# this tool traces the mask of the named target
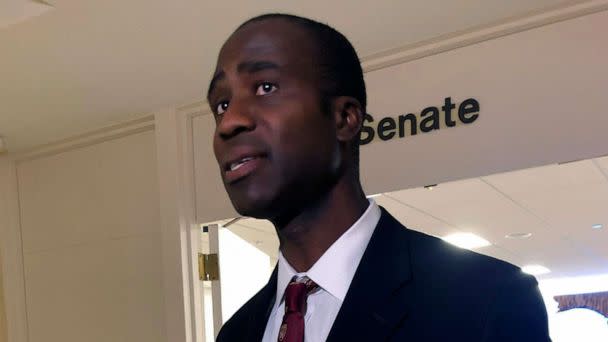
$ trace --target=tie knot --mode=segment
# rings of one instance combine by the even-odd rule
[[[307,296],[316,289],[318,288],[318,285],[313,281],[307,277],[305,277],[298,279],[294,277],[287,287],[285,294],[285,308],[286,312],[296,312],[303,313],[303,311]]]

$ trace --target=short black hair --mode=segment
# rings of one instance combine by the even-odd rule
[[[365,115],[367,102],[366,89],[361,64],[355,49],[346,37],[340,32],[328,25],[314,20],[290,14],[271,13],[257,16],[246,21],[237,28],[237,30],[251,23],[272,19],[282,19],[306,29],[311,35],[319,49],[318,68],[320,80],[321,105],[324,112],[329,113],[332,98],[339,96],[350,96],[358,100],[362,107],[363,114]],[[357,176],[359,165],[359,153],[360,131],[353,142],[354,159]]]

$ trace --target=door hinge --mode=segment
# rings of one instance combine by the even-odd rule
[[[215,280],[219,280],[219,271],[218,254],[208,254],[198,253],[199,279],[205,281]]]

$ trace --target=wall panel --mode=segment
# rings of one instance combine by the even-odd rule
[[[29,342],[112,341],[165,341],[161,258],[159,196],[154,131],[146,131],[55,154],[20,162],[18,166],[19,190],[24,257],[24,266],[28,319]]]

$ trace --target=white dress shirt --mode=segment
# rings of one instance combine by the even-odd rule
[[[326,340],[346,295],[354,275],[381,215],[381,211],[374,201],[370,199],[370,204],[361,217],[337,240],[330,247],[321,257],[307,272],[297,273],[280,252],[279,254],[276,299],[267,324],[262,342],[276,342],[285,310],[284,299],[284,293],[289,283],[294,276],[306,276],[319,285],[320,289],[310,294],[307,300],[307,307],[304,319],[305,325],[305,342],[321,342]]]

